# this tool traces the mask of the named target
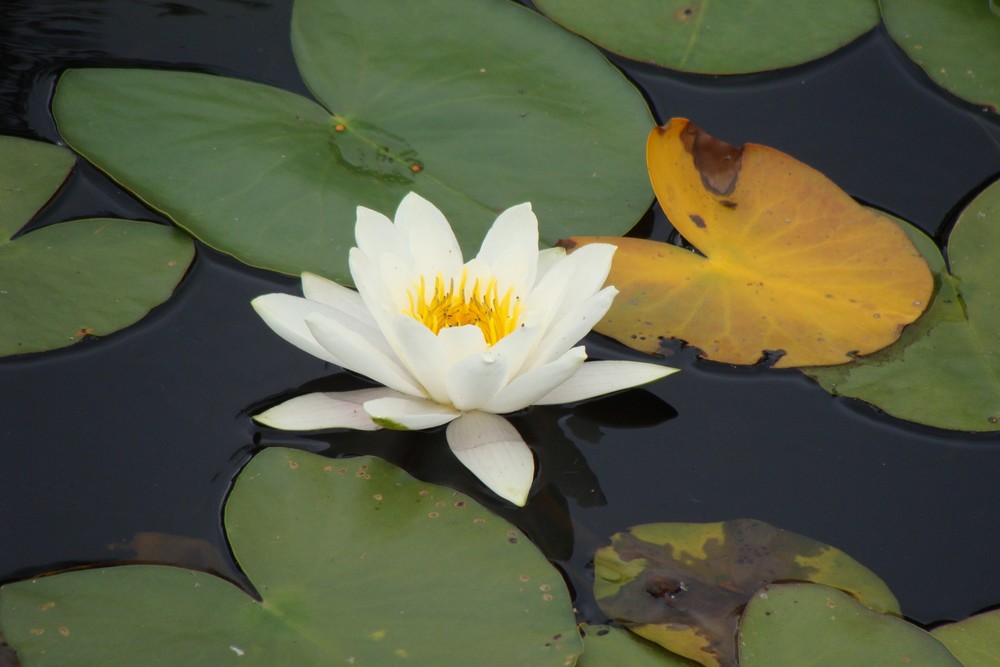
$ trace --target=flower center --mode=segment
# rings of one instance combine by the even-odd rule
[[[467,325],[475,325],[482,331],[487,344],[491,346],[515,330],[522,306],[519,297],[514,296],[512,287],[501,296],[495,278],[491,277],[485,285],[477,278],[470,288],[467,284],[468,272],[464,270],[457,286],[453,278],[446,283],[442,275],[438,274],[434,281],[433,291],[428,295],[425,277],[421,277],[408,292],[410,308],[406,313],[424,324],[436,335],[443,328]]]

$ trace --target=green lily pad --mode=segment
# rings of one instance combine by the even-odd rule
[[[614,626],[581,624],[580,631],[583,638],[584,652],[575,667],[607,667],[613,665],[621,665],[631,667],[696,667],[698,663],[672,653],[625,630]]]
[[[931,631],[932,636],[944,644],[960,661],[964,667],[1000,667],[1000,609],[976,615],[961,621],[940,626]]]
[[[912,230],[907,231],[934,273],[937,289],[933,302],[921,318],[905,329],[899,340],[889,347],[841,366],[802,369],[831,393],[859,398],[899,418],[940,428],[971,431],[1000,431],[1000,302],[997,298],[1000,258],[1000,181],[996,181],[975,198],[960,215],[948,238],[949,273],[940,252],[930,239]]]
[[[372,456],[339,461],[291,449],[271,448],[256,455],[238,477],[225,509],[225,525],[234,555],[261,597],[257,600],[230,583],[209,574],[165,566],[137,565],[69,572],[0,587],[0,631],[25,665],[219,665],[234,661],[241,665],[552,665],[571,665],[582,648],[569,597],[561,576],[523,534],[463,494],[420,481]]]
[[[780,580],[814,581],[845,589],[879,612],[899,613],[898,604],[884,582],[840,550],[756,520],[735,520],[718,523],[661,523],[636,526],[612,536],[612,544],[597,551],[595,558],[595,594],[599,605],[608,616],[639,635],[657,643],[671,651],[711,667],[727,667],[737,665],[734,639],[740,610],[763,585]]]
[[[1000,10],[995,0],[879,0],[883,19],[890,36],[935,82],[954,94],[970,102],[989,107],[995,114],[1000,104]]]
[[[812,584],[780,584],[766,587],[750,601],[741,619],[739,637],[740,667],[800,667],[804,665],[873,666],[904,665],[908,667],[962,667],[943,645],[922,629],[895,616],[877,613],[839,590]]]
[[[185,234],[164,225],[117,219],[88,219],[50,225],[14,238],[16,234],[55,193],[72,168],[74,160],[70,152],[53,145],[12,137],[0,137],[0,274],[0,356],[57,349],[71,345],[87,335],[105,335],[131,325],[146,315],[148,311],[169,298],[194,257],[194,245]]]
[[[624,234],[647,209],[652,198],[644,163],[645,136],[654,122],[640,93],[591,46],[531,11],[506,1],[296,0],[292,22],[292,42],[301,73],[320,104],[291,93],[255,83],[195,73],[139,70],[70,70],[59,81],[53,107],[60,131],[69,144],[138,196],[208,244],[256,266],[294,274],[309,270],[349,284],[347,258],[353,239],[356,206],[363,205],[391,215],[406,192],[417,191],[440,208],[452,223],[465,253],[473,254],[499,211],[529,200],[539,217],[542,240],[548,244],[573,234]]]
[[[722,74],[748,73],[792,66],[816,59],[835,51],[874,27],[880,21],[876,0],[844,0],[834,3],[824,0],[771,0],[763,2],[730,2],[712,3],[707,0],[621,0],[611,3],[600,0],[536,0],[535,4],[548,16],[606,49],[632,59],[687,72]]]

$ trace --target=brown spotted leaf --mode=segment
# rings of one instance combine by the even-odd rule
[[[822,583],[848,592],[877,612],[899,614],[898,603],[884,583],[871,572],[844,553],[832,547],[760,521],[743,519],[717,523],[664,523],[640,525],[613,536],[611,545],[598,550],[595,556],[595,596],[603,612],[637,634],[683,656],[710,667],[729,667],[737,665],[735,638],[740,612],[757,590],[771,582],[793,580]]]
[[[656,352],[660,337],[681,339],[701,349],[705,358],[734,364],[754,364],[768,351],[783,351],[775,366],[830,365],[849,362],[854,355],[871,353],[896,341],[904,326],[920,316],[931,297],[934,281],[925,261],[897,222],[860,205],[819,172],[774,149],[752,144],[737,148],[712,137],[685,119],[675,119],[649,134],[646,163],[658,201],[679,233],[702,254],[650,240],[602,237],[572,238],[566,246],[604,241],[619,246],[608,281],[621,292],[597,330],[641,351]]]

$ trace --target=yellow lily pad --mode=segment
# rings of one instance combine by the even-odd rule
[[[924,259],[896,222],[859,204],[818,171],[771,147],[749,144],[738,148],[712,137],[686,119],[674,119],[649,134],[646,162],[657,199],[677,231],[700,253],[660,242],[632,238],[574,237],[562,243],[570,248],[595,241],[619,246],[608,281],[622,292],[596,330],[645,353],[657,351],[660,338],[678,338],[700,348],[705,358],[735,364],[754,364],[770,352],[781,353],[775,367],[838,365],[890,345],[923,312],[933,292],[933,277]]]

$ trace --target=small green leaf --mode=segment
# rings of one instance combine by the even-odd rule
[[[151,223],[111,219],[90,219],[54,224],[11,238],[56,191],[73,166],[72,154],[56,146],[12,137],[0,137],[0,232],[0,356],[67,347],[88,335],[103,336],[135,323],[157,305],[168,299],[195,256],[192,240],[176,229]]]
[[[0,243],[5,243],[30,220],[55,193],[73,168],[74,158],[70,152],[55,145],[8,136],[0,136]]]
[[[257,454],[240,474],[225,509],[225,525],[233,553],[259,594],[259,601],[228,582],[209,574],[162,566],[135,565],[69,572],[0,587],[0,630],[24,663],[80,666],[237,665],[553,665],[572,665],[582,648],[569,597],[561,576],[519,531],[465,495],[416,480],[397,468],[372,457],[337,460],[289,449],[271,448]]]
[[[749,602],[740,622],[739,641],[740,667],[802,667],[806,665],[855,666],[962,667],[944,646],[925,631],[895,616],[881,614],[861,604],[842,591],[812,584],[781,584],[766,587]]]
[[[762,71],[797,65],[831,53],[875,26],[879,19],[876,0],[844,0],[834,3],[824,0],[769,0],[762,2],[711,2],[707,0],[621,0],[611,3],[600,0],[536,0],[535,4],[551,18],[609,50],[633,59],[688,72],[728,74]]]
[[[961,662],[964,667],[1000,667],[1000,609],[973,616],[961,621],[940,626],[931,631],[932,635],[946,646]]]
[[[931,79],[955,95],[975,104],[987,106],[995,113],[1000,105],[1000,13],[994,0],[879,0],[883,19],[890,36],[898,43],[910,58],[920,65]]]
[[[617,627],[602,625],[581,624],[580,631],[583,637],[584,653],[579,660],[576,667],[609,667],[615,665],[631,667],[696,667],[697,663],[670,652],[655,644]]]

